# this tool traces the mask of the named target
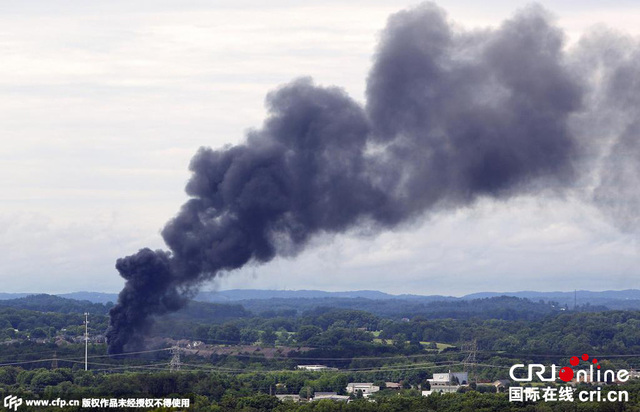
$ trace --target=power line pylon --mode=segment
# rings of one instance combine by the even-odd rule
[[[179,371],[181,367],[180,352],[180,348],[177,346],[173,346],[170,352],[172,355],[169,366],[170,366],[170,371],[172,372]]]
[[[88,322],[89,324],[88,317],[89,313],[85,312],[84,314],[85,318],[84,324],[85,328],[85,339],[84,337],[85,343],[85,351],[84,368],[86,372],[88,369],[88,344],[89,340],[88,333]]]
[[[463,367],[465,372],[469,372],[469,370],[472,370],[474,379],[477,385],[477,374],[476,370],[477,360],[477,339],[472,340],[469,344],[463,345],[462,350],[464,352],[469,352],[465,358],[462,363],[463,363]]]

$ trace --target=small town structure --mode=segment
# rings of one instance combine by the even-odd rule
[[[323,399],[327,399],[335,401],[339,401],[348,402],[350,397],[345,395],[339,395],[335,392],[315,392],[314,396],[311,401],[318,401]]]
[[[375,385],[372,383],[349,383],[346,389],[347,393],[356,395],[359,393],[361,393],[363,397],[367,398],[373,393],[380,391],[380,387]]]
[[[497,380],[493,382],[493,386],[495,387],[497,393],[504,392],[505,392],[508,387],[510,386],[511,382],[510,380],[502,379],[501,380]]]
[[[333,368],[323,365],[298,365],[297,364],[296,369],[303,370],[313,371],[332,370],[337,370],[337,368]]]
[[[386,389],[391,389],[398,390],[402,389],[402,385],[401,383],[391,382],[385,382],[385,385]]]
[[[300,402],[300,396],[297,394],[276,394],[275,396],[281,401],[287,401]]]
[[[428,379],[430,386],[430,390],[421,391],[423,396],[428,396],[435,392],[448,393],[456,393],[461,386],[468,386],[468,372],[452,372],[450,371],[446,373],[434,373],[432,379]]]

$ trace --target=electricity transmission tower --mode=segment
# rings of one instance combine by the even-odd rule
[[[477,360],[477,340],[475,339],[469,343],[462,346],[462,352],[469,352],[463,361],[463,365],[464,371],[468,372],[471,369],[473,372],[474,381],[477,383],[477,374],[476,370]]]
[[[179,371],[181,367],[180,352],[180,348],[177,346],[173,346],[171,349],[170,353],[172,354],[172,357],[169,364],[171,373],[172,372]]]
[[[89,313],[85,312],[84,314],[85,318],[84,325],[85,323],[85,366],[84,364],[85,371],[88,370],[88,343],[89,339],[88,334],[88,322],[89,324],[88,317]]]

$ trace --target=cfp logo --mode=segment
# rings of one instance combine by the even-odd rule
[[[23,402],[22,398],[16,396],[10,395],[4,398],[4,407],[5,407],[11,410],[12,409],[16,412],[18,408]]]

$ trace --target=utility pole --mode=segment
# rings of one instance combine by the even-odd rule
[[[173,346],[170,352],[172,356],[169,366],[170,366],[170,371],[172,372],[179,371],[181,367],[180,352],[180,348],[177,346]]]
[[[576,310],[577,306],[577,291],[578,290],[574,289],[574,311]]]
[[[88,317],[89,314],[90,313],[86,312],[84,313],[85,317],[85,367],[85,371],[89,370],[88,369],[88,340],[89,342],[88,333],[88,322],[89,324]]]

